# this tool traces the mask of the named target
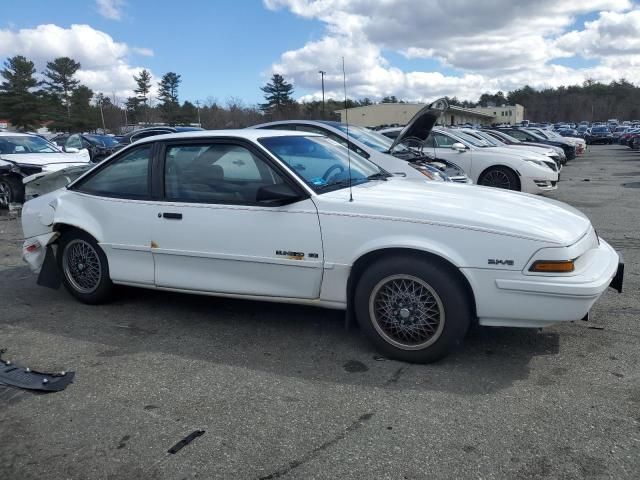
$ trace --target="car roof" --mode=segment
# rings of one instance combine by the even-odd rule
[[[227,130],[200,130],[151,136],[137,141],[135,145],[152,142],[160,140],[183,139],[201,139],[221,137],[232,137],[241,138],[253,141],[263,138],[291,136],[322,136],[309,132],[301,132],[282,130],[256,129],[231,129]]]
[[[0,136],[10,136],[14,137],[17,136],[32,137],[36,137],[37,135],[25,133],[16,132],[0,131]]]

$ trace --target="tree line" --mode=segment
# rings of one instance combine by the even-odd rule
[[[294,86],[277,73],[261,88],[265,101],[257,105],[248,105],[235,96],[220,102],[213,96],[202,102],[179,101],[179,89],[182,79],[176,72],[166,72],[157,84],[157,97],[152,97],[152,79],[149,71],[143,70],[133,77],[135,84],[134,95],[123,101],[100,92],[95,93],[76,78],[80,63],[68,57],[59,57],[47,63],[44,71],[38,76],[33,62],[21,55],[6,59],[0,72],[0,119],[9,120],[13,127],[26,132],[47,124],[49,130],[67,132],[103,130],[119,134],[126,125],[150,125],[160,123],[171,125],[199,124],[206,129],[241,128],[265,121],[288,119],[317,119],[338,120],[335,110],[370,105],[376,102],[369,98],[341,100],[327,99],[324,104],[320,101],[297,102],[294,97]],[[540,90],[527,86],[509,92],[485,93],[475,102],[448,97],[450,104],[467,108],[519,103],[526,108],[525,117],[533,121],[593,121],[611,118],[626,119],[640,119],[640,88],[623,79],[606,84],[588,80],[582,85],[564,86]],[[405,103],[403,99],[392,95],[381,98],[380,103]]]

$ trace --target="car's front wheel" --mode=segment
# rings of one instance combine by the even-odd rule
[[[102,303],[110,297],[113,285],[110,279],[107,259],[102,249],[94,238],[85,232],[77,230],[71,230],[63,235],[59,243],[58,256],[59,266],[62,273],[63,282],[68,291],[81,302],[89,304],[97,304]]]
[[[490,168],[483,172],[478,180],[478,185],[520,191],[520,182],[515,172],[509,168],[497,166]]]
[[[462,342],[471,320],[471,309],[470,300],[460,280],[447,266],[435,261],[410,257],[394,256],[376,262],[367,268],[357,283],[354,299],[355,312],[361,328],[379,350],[391,358],[417,363],[429,363],[441,359]]]
[[[8,208],[10,203],[22,203],[24,200],[24,188],[20,178],[10,175],[3,176],[0,176],[0,208]]]

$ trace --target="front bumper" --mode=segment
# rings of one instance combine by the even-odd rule
[[[477,314],[480,325],[518,327],[544,327],[558,322],[580,320],[588,313],[592,306],[609,286],[621,291],[624,272],[624,265],[619,255],[608,243],[600,238],[600,243],[590,256],[589,266],[576,275],[568,276],[539,276],[525,275],[520,271],[480,269],[463,269],[475,293]]]
[[[526,193],[537,194],[556,190],[558,188],[559,176],[559,172],[551,172],[550,170],[549,174],[544,177],[530,177],[522,176],[520,177],[521,187],[521,191]]]

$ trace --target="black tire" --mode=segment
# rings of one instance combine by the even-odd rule
[[[414,363],[428,363],[440,360],[461,344],[471,322],[472,315],[471,300],[460,281],[448,266],[435,261],[407,256],[393,256],[376,261],[364,271],[355,288],[354,309],[360,327],[379,351],[387,357]],[[394,297],[387,294],[399,282],[407,282],[407,291],[418,285],[419,301],[415,301],[416,290]],[[388,310],[389,304],[396,301],[408,303],[393,305],[400,310]],[[414,341],[406,339],[406,335],[414,335]],[[426,321],[434,321],[427,330]]]
[[[8,208],[10,203],[24,203],[24,187],[20,178],[13,175],[0,176],[0,208]]]
[[[106,302],[110,298],[113,288],[113,284],[110,278],[108,263],[105,253],[92,236],[80,230],[71,230],[63,234],[59,242],[57,260],[65,287],[74,297],[83,303],[90,304],[98,304]],[[80,255],[72,256],[79,251],[86,252],[85,258]]]
[[[521,189],[521,185],[517,175],[514,171],[509,168],[500,166],[490,167],[481,174],[478,180],[478,185],[488,186],[497,188],[501,188],[509,190],[520,191]]]

